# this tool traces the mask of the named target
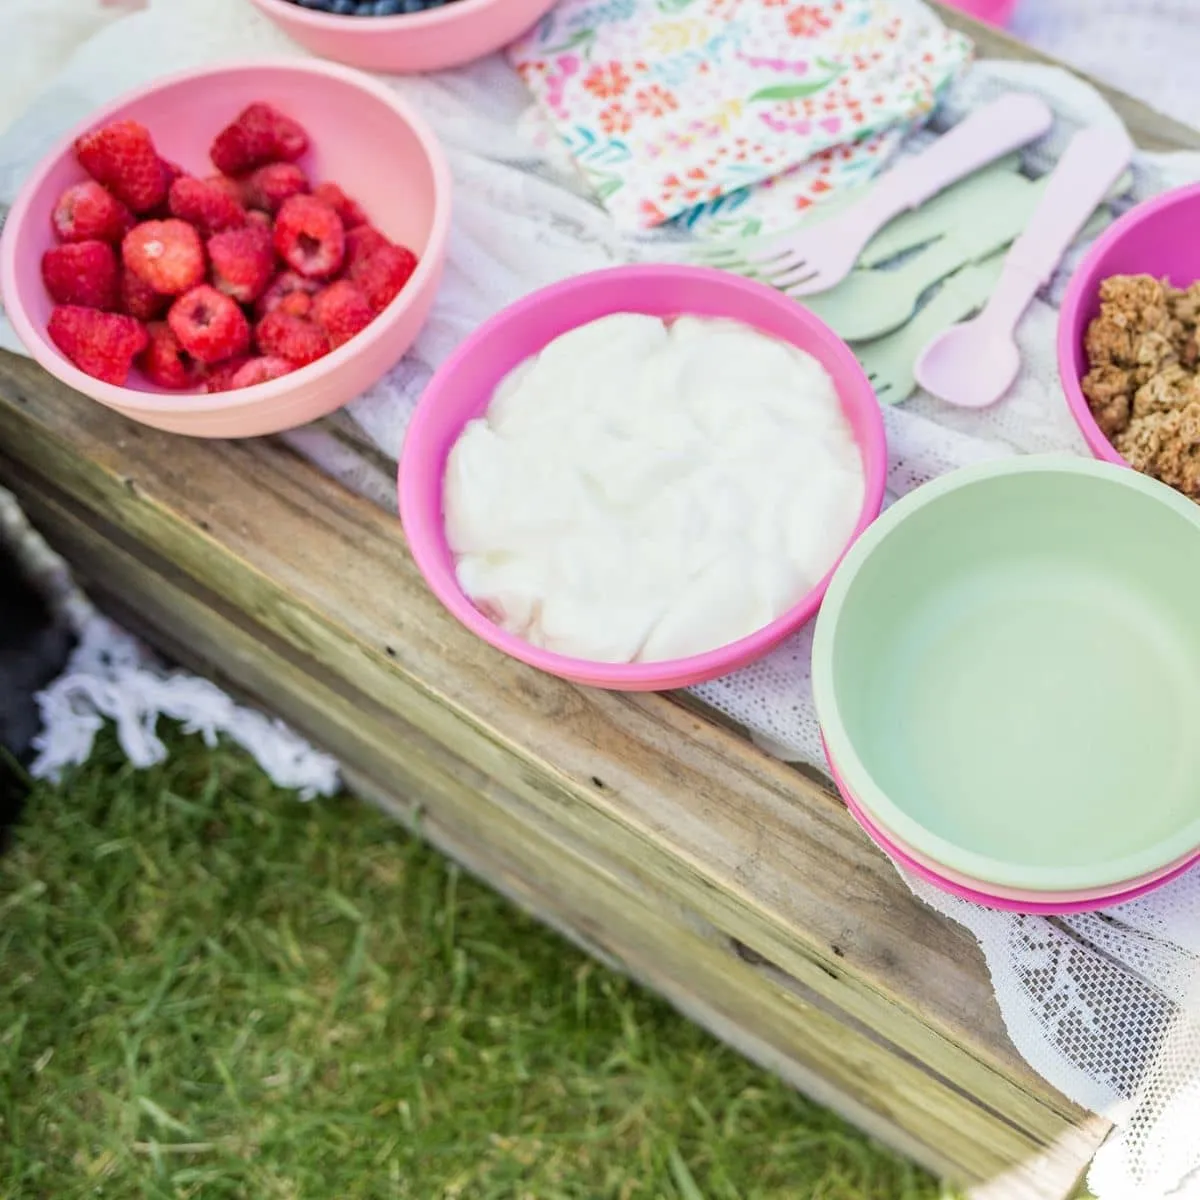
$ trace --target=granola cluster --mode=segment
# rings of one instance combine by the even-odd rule
[[[1081,385],[1099,427],[1130,465],[1200,502],[1200,348],[1197,338],[1200,321],[1200,281],[1183,291],[1147,275],[1110,277],[1100,285],[1101,311],[1086,331],[1085,346],[1089,369]]]

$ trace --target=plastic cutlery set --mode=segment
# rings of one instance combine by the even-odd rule
[[[1013,92],[976,111],[922,151],[906,159],[849,200],[841,200],[795,228],[768,236],[696,248],[692,259],[764,281],[802,301],[853,346],[883,404],[903,401],[918,385],[950,404],[979,408],[1000,398],[1015,381],[1020,358],[1012,335],[1018,320],[1080,233],[1099,231],[1109,218],[1101,206],[1110,194],[1127,186],[1133,145],[1121,127],[1090,127],[1075,135],[1051,174],[1035,181],[1021,174],[1016,151],[1050,131],[1054,114],[1040,97]]]

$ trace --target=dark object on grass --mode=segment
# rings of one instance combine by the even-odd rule
[[[0,543],[0,851],[7,845],[10,827],[18,820],[29,785],[21,767],[32,759],[32,741],[40,729],[40,717],[34,695],[61,674],[73,647],[73,634],[55,614],[44,596],[27,580],[11,550]]]

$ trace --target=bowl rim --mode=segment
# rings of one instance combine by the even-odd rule
[[[1007,861],[963,848],[927,828],[898,807],[872,777],[855,748],[854,739],[840,718],[834,668],[834,656],[840,616],[857,576],[880,545],[917,512],[955,492],[987,480],[1022,474],[1064,473],[1100,479],[1158,502],[1188,522],[1200,534],[1200,506],[1160,482],[1126,467],[1067,453],[1008,456],[953,470],[912,491],[893,504],[849,548],[830,583],[814,633],[811,675],[815,707],[829,762],[835,762],[843,780],[865,811],[932,862],[952,864],[955,870],[982,883],[1047,892],[1107,887],[1141,877],[1200,849],[1200,815],[1152,847],[1110,860],[1099,866],[1049,867]]]
[[[406,433],[398,465],[399,515],[413,558],[431,590],[456,619],[484,641],[520,661],[548,673],[585,685],[618,690],[665,690],[702,683],[756,660],[815,615],[842,556],[877,516],[882,505],[887,471],[887,445],[882,413],[866,376],[847,344],[810,310],[763,284],[711,268],[683,264],[655,263],[612,266],[587,272],[534,291],[494,314],[456,348],[425,388]],[[498,328],[576,292],[591,290],[600,280],[625,279],[634,290],[639,280],[667,275],[683,279],[710,279],[729,289],[731,294],[752,292],[782,308],[819,336],[823,367],[830,369],[826,346],[850,379],[859,398],[871,401],[875,418],[868,417],[867,441],[856,439],[864,464],[864,494],[854,529],[824,577],[789,609],[767,625],[738,640],[700,654],[653,662],[603,663],[543,650],[503,630],[486,617],[459,588],[453,570],[444,571],[438,539],[444,540],[440,502],[435,524],[412,480],[415,474],[410,465],[426,439],[442,394],[476,352],[478,346]],[[438,479],[444,478],[444,462]]]
[[[234,60],[176,72],[121,94],[71,127],[42,157],[22,185],[6,217],[0,239],[0,298],[17,295],[16,262],[16,232],[37,215],[32,212],[33,197],[47,176],[70,153],[77,137],[104,124],[129,104],[178,85],[199,79],[259,71],[284,71],[325,76],[357,88],[389,106],[413,132],[429,164],[434,183],[434,204],[429,238],[411,280],[366,329],[319,360],[279,378],[229,392],[152,392],[108,383],[82,372],[39,331],[21,304],[4,303],[4,312],[27,351],[43,368],[69,386],[110,407],[133,414],[159,412],[166,407],[179,414],[215,413],[286,399],[298,382],[311,381],[337,368],[383,336],[390,322],[406,308],[406,294],[415,295],[440,272],[449,235],[452,201],[452,178],[446,156],[431,126],[407,101],[362,71],[344,65],[299,57],[274,56],[267,58]]]
[[[1171,189],[1137,204],[1111,224],[1091,245],[1069,279],[1059,310],[1056,345],[1058,374],[1069,410],[1092,454],[1102,461],[1129,468],[1130,464],[1115,448],[1096,422],[1081,386],[1082,377],[1076,369],[1076,350],[1085,331],[1082,327],[1083,313],[1095,294],[1099,281],[1091,282],[1099,261],[1133,229],[1149,219],[1178,205],[1200,200],[1200,182]]]
[[[436,29],[478,9],[494,7],[498,0],[457,0],[438,8],[410,14],[362,17],[346,14],[329,13],[305,8],[289,0],[252,0],[262,11],[277,14],[281,20],[309,28],[315,32],[345,34],[353,28],[347,22],[365,26],[364,32],[385,33]]]

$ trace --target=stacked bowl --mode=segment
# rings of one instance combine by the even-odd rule
[[[1158,887],[1200,858],[1200,741],[1193,732],[1200,717],[1200,625],[1193,600],[1200,585],[1200,508],[1164,485],[1119,466],[1072,457],[1023,456],[959,470],[916,490],[884,513],[851,548],[830,583],[818,620],[813,653],[814,695],[831,768],[846,803],[869,835],[898,863],[950,893],[997,908],[1033,913],[1063,913],[1108,907]]]

